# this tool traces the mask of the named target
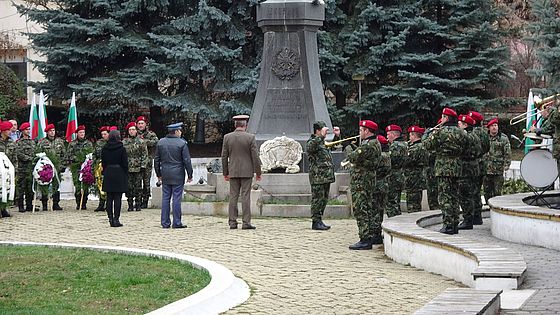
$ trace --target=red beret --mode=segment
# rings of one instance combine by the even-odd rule
[[[378,135],[377,138],[381,145],[382,144],[388,144],[388,140],[383,136],[382,135]]]
[[[425,128],[422,128],[418,126],[410,126],[407,130],[408,133],[414,132],[422,134],[425,132]]]
[[[463,122],[467,123],[467,124],[472,126],[476,124],[476,122],[471,116],[467,115],[459,115],[459,119],[458,120]]]
[[[136,127],[136,123],[135,122],[131,122],[127,124],[126,128],[127,132],[131,127]]]
[[[54,124],[48,124],[44,130],[46,132],[47,132],[52,129],[56,129],[55,128]]]
[[[79,125],[76,130],[76,132],[81,131],[81,130],[85,131],[85,129],[86,129],[84,125]]]
[[[103,126],[99,128],[100,133],[101,132],[105,131],[109,131],[109,126]]]
[[[385,130],[387,132],[391,131],[395,131],[402,132],[402,130],[400,126],[394,124],[390,124],[392,125],[387,126]]]
[[[494,124],[498,124],[498,119],[496,118],[491,119],[489,122],[488,122],[486,126],[489,127]]]
[[[447,107],[443,109],[442,114],[445,115],[455,117],[457,118],[458,117],[457,113],[453,110],[454,109],[448,108]]]
[[[0,132],[10,130],[13,126],[13,124],[11,122],[7,121],[2,121],[4,122],[0,122]]]
[[[108,131],[118,130],[118,127],[116,126],[110,126],[109,128],[108,126]]]
[[[136,123],[140,122],[138,121],[142,121],[146,122],[146,120],[145,116],[140,116],[136,118]]]
[[[359,126],[365,127],[370,129],[373,130],[378,130],[378,125],[374,122],[370,120],[363,120],[359,122]]]
[[[477,123],[483,121],[483,115],[481,113],[474,111],[469,111],[468,116],[472,117]]]
[[[30,126],[29,122],[25,122],[21,124],[19,128],[20,131],[24,131],[25,129],[30,128]]]

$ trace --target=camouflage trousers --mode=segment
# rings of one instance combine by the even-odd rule
[[[401,202],[401,197],[402,189],[399,187],[391,187],[391,188],[387,193],[387,201],[386,212],[388,217],[392,217],[401,214],[401,210],[400,206]]]
[[[433,175],[427,175],[427,188],[428,202],[430,210],[432,210],[439,209],[438,196],[438,184],[437,177]]]
[[[32,176],[30,175],[29,168],[25,167],[22,169],[18,169],[16,176],[16,200],[24,201],[24,195],[27,202],[31,202],[33,199],[33,192],[32,188],[33,180]]]
[[[141,169],[142,183],[142,188],[141,195],[144,200],[148,200],[150,198],[151,194],[151,188],[150,184],[152,173],[153,164],[153,160],[151,158],[148,166],[147,164],[146,167]]]
[[[478,194],[476,193],[478,186],[478,176],[471,177],[463,177],[459,179],[460,204],[464,221],[468,222],[472,222],[475,212],[476,202],[476,198],[478,195],[478,200],[480,200],[480,191]]]
[[[488,174],[484,176],[483,184],[484,186],[484,196],[487,204],[490,198],[501,195],[504,179],[502,174],[498,175],[488,175]]]
[[[321,219],[328,201],[329,192],[330,186],[330,182],[325,184],[311,184],[311,210],[312,218],[314,222],[322,220]]]
[[[358,230],[360,239],[368,239],[381,234],[381,225],[383,218],[383,210],[382,206],[383,198],[384,193],[379,193],[375,191],[351,191],[352,196],[354,216],[357,222]]]
[[[483,184],[484,176],[476,176],[475,181],[476,185],[474,194],[474,216],[477,217],[481,217],[482,206],[481,193],[482,186]]]
[[[443,216],[443,222],[444,226],[449,226],[453,227],[458,225],[459,221],[459,178],[453,177],[442,176],[438,178],[438,202],[441,208]]]
[[[126,196],[130,201],[133,197],[134,198],[139,201],[142,191],[142,173],[141,171],[139,172],[129,172],[128,175],[128,193],[127,191]]]
[[[413,190],[409,189],[411,190],[406,190],[406,194],[407,210],[409,213],[414,212],[418,212],[422,210],[421,208],[422,196],[422,190],[416,190],[418,189]]]

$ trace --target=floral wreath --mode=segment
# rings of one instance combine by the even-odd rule
[[[8,157],[4,152],[0,152],[0,193],[1,197],[0,202],[2,203],[6,203],[10,200],[14,200],[15,194],[15,169],[13,165]]]
[[[95,181],[93,162],[93,153],[88,153],[84,161],[81,165],[79,173],[79,181],[83,183],[81,185],[90,186],[94,184],[96,180]]]
[[[51,184],[53,179],[56,175],[56,170],[52,161],[47,157],[46,153],[39,153],[35,155],[40,158],[35,165],[32,173],[35,181],[38,185],[42,186],[46,186]]]

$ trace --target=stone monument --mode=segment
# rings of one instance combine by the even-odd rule
[[[257,21],[264,33],[264,41],[263,56],[258,87],[247,131],[255,134],[258,144],[278,136],[286,136],[303,144],[310,137],[313,121],[323,120],[332,131],[332,124],[326,106],[324,92],[320,76],[317,41],[317,30],[323,25],[325,8],[322,0],[268,0],[257,5]]]

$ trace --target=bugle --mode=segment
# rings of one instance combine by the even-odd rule
[[[560,97],[560,94],[556,94],[545,98],[541,100],[537,97],[534,98],[534,104],[535,108],[529,111],[520,114],[510,119],[510,125],[515,125],[525,121],[529,118],[539,115],[542,111],[546,110],[548,106],[552,105],[556,100],[556,98]]]
[[[357,136],[350,137],[343,139],[331,142],[325,142],[325,146],[328,147],[330,147],[344,142],[349,140],[358,138],[360,137],[359,135]]]

